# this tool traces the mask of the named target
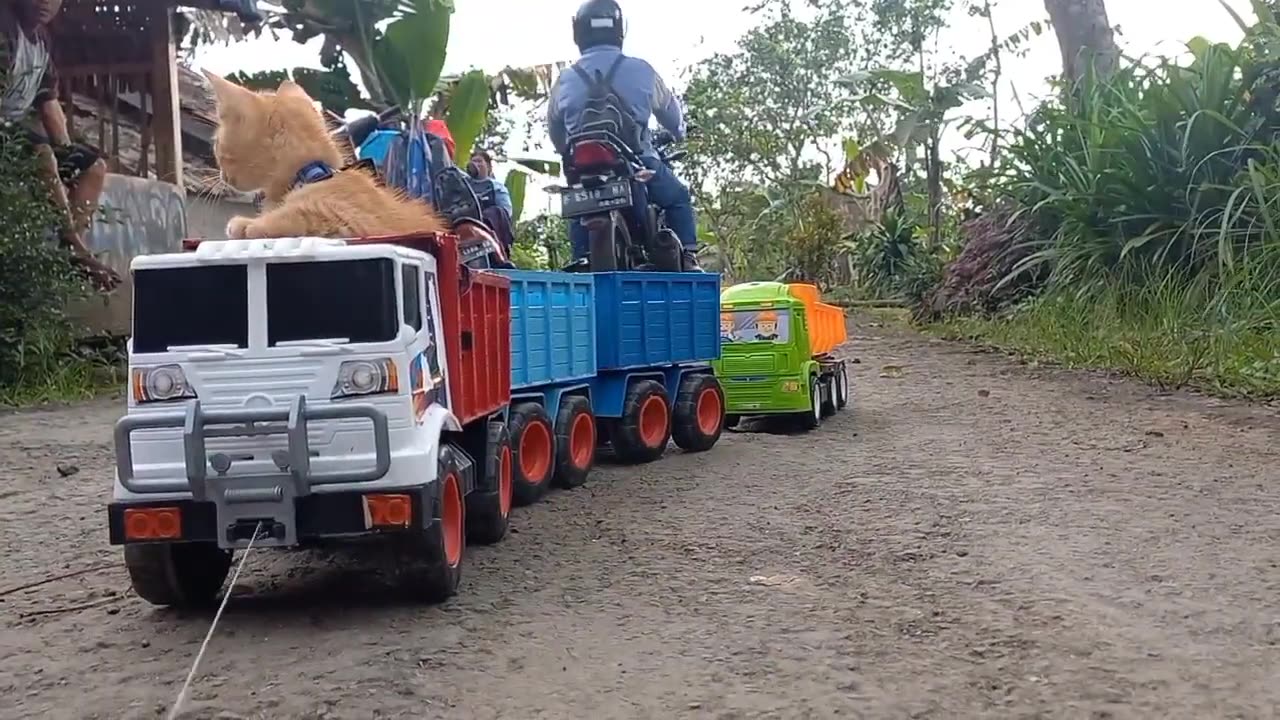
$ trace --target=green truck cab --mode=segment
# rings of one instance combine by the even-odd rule
[[[721,292],[721,358],[712,363],[726,397],[726,427],[733,427],[744,417],[774,415],[791,416],[804,430],[812,430],[848,404],[848,377],[845,362],[830,355],[847,337],[842,309],[820,302],[817,287],[805,283],[753,282],[731,286]]]

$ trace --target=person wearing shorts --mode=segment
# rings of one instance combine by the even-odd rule
[[[0,114],[0,123],[37,158],[39,174],[64,216],[59,236],[101,290],[110,290],[120,283],[120,276],[93,256],[83,240],[97,208],[106,175],[106,166],[95,147],[71,141],[66,118],[58,101],[56,74],[52,62],[47,26],[60,9],[61,0],[0,0]]]

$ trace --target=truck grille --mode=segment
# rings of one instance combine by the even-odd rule
[[[727,355],[722,358],[721,363],[723,375],[730,378],[743,376],[766,375],[774,372],[776,367],[776,356],[772,353],[754,353],[746,355]]]

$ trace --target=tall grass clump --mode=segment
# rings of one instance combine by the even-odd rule
[[[1006,284],[1030,275],[1049,278],[1040,296],[994,323],[971,318],[951,321],[945,331],[1080,365],[1118,368],[1166,385],[1195,384],[1228,394],[1280,395],[1280,120],[1280,27],[1267,7],[1259,5],[1259,24],[1248,27],[1244,41],[1235,47],[1198,38],[1188,43],[1189,60],[1158,58],[1131,61],[1106,79],[1088,78],[1061,100],[1039,108],[1025,128],[1015,132],[990,182],[995,194],[1014,200],[1035,228]]]

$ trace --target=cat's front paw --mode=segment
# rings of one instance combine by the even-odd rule
[[[248,228],[254,219],[242,216],[235,216],[229,220],[226,226],[225,232],[227,239],[246,239],[248,236]]]

